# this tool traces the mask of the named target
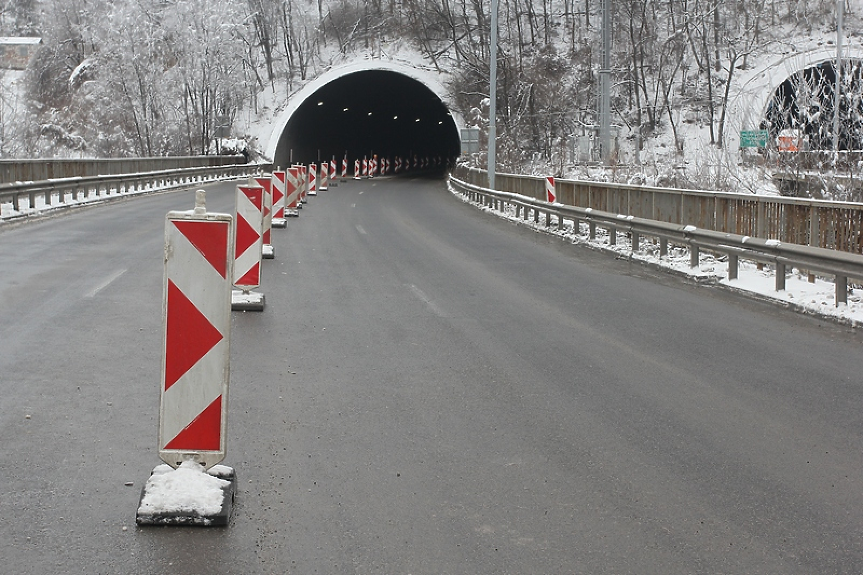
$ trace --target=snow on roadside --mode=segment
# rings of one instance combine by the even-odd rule
[[[716,284],[756,297],[790,307],[802,313],[833,319],[854,327],[863,327],[863,290],[855,290],[849,287],[848,304],[835,304],[835,284],[831,281],[817,276],[813,284],[797,269],[789,270],[784,291],[775,291],[775,271],[767,266],[760,270],[754,262],[740,260],[738,268],[738,280],[728,280],[726,258],[704,253],[700,254],[698,267],[690,268],[690,253],[687,247],[669,245],[667,256],[659,257],[659,245],[646,241],[642,242],[638,252],[632,253],[630,240],[623,234],[619,234],[615,245],[610,245],[607,231],[597,228],[595,240],[590,240],[588,224],[581,223],[576,231],[571,221],[565,221],[563,230],[559,230],[556,217],[552,216],[552,227],[515,216],[515,207],[509,206],[502,212],[472,201],[449,185],[450,191],[464,202],[469,203],[481,210],[530,227],[539,232],[557,235],[573,243],[615,253],[620,258],[630,259],[680,274],[698,281]]]
[[[210,516],[218,514],[222,508],[224,497],[223,489],[231,483],[206,472],[201,464],[187,459],[176,470],[165,464],[157,467],[147,481],[138,511],[139,515],[156,515],[168,513],[186,513],[195,512],[202,516]]]

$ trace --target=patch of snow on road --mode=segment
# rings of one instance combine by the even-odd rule
[[[215,515],[221,511],[224,496],[223,489],[231,483],[207,473],[201,465],[193,461],[184,461],[176,470],[167,465],[158,466],[149,478],[145,487],[145,493],[137,513],[144,515],[152,515],[181,512],[196,512],[203,516]]]

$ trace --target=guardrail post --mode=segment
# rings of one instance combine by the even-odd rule
[[[776,266],[775,291],[784,291],[786,282],[786,264],[781,262],[776,262]]]
[[[733,253],[728,253],[728,280],[734,280],[738,279],[738,271],[739,259],[737,254]]]
[[[634,230],[631,230],[631,252],[635,252],[639,251],[639,243],[640,237],[638,232]]]
[[[668,254],[668,242],[667,238],[662,237],[661,239],[660,237],[660,257],[666,257]]]
[[[608,227],[609,241],[609,245],[613,245],[612,246],[617,244],[617,228],[613,226]]]
[[[591,240],[595,240],[596,236],[596,224],[594,221],[590,220],[589,222],[588,220],[589,232],[589,239]]]
[[[698,245],[690,242],[690,268],[694,268],[698,267],[699,263],[700,250]]]
[[[836,293],[835,297],[836,301],[836,308],[841,303],[847,304],[848,286],[847,287],[848,280],[846,276],[839,275],[837,274],[835,278],[835,289]]]

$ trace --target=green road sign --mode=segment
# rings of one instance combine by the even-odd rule
[[[767,130],[752,130],[748,131],[740,131],[740,148],[762,148],[767,146],[768,132]]]

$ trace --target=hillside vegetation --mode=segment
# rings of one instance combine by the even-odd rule
[[[288,95],[328,66],[362,57],[421,57],[426,66],[444,72],[456,106],[467,122],[484,128],[488,121],[489,0],[150,0],[1,0],[0,36],[39,35],[45,42],[14,94],[5,82],[0,105],[0,157],[67,156],[142,156],[214,153],[217,137],[251,138],[250,121],[266,107],[283,106]],[[737,77],[761,58],[831,40],[836,30],[833,0],[613,0],[613,123],[619,127],[617,163],[643,168],[652,163],[656,174],[678,162],[689,170],[672,172],[689,185],[731,185],[704,166],[736,161],[721,152],[727,144],[728,104]],[[498,124],[500,169],[516,171],[551,170],[560,175],[576,172],[577,140],[597,123],[597,81],[600,58],[601,0],[499,0]],[[710,148],[701,160],[684,161],[698,132],[698,148]],[[856,21],[860,0],[845,2],[848,21]]]

